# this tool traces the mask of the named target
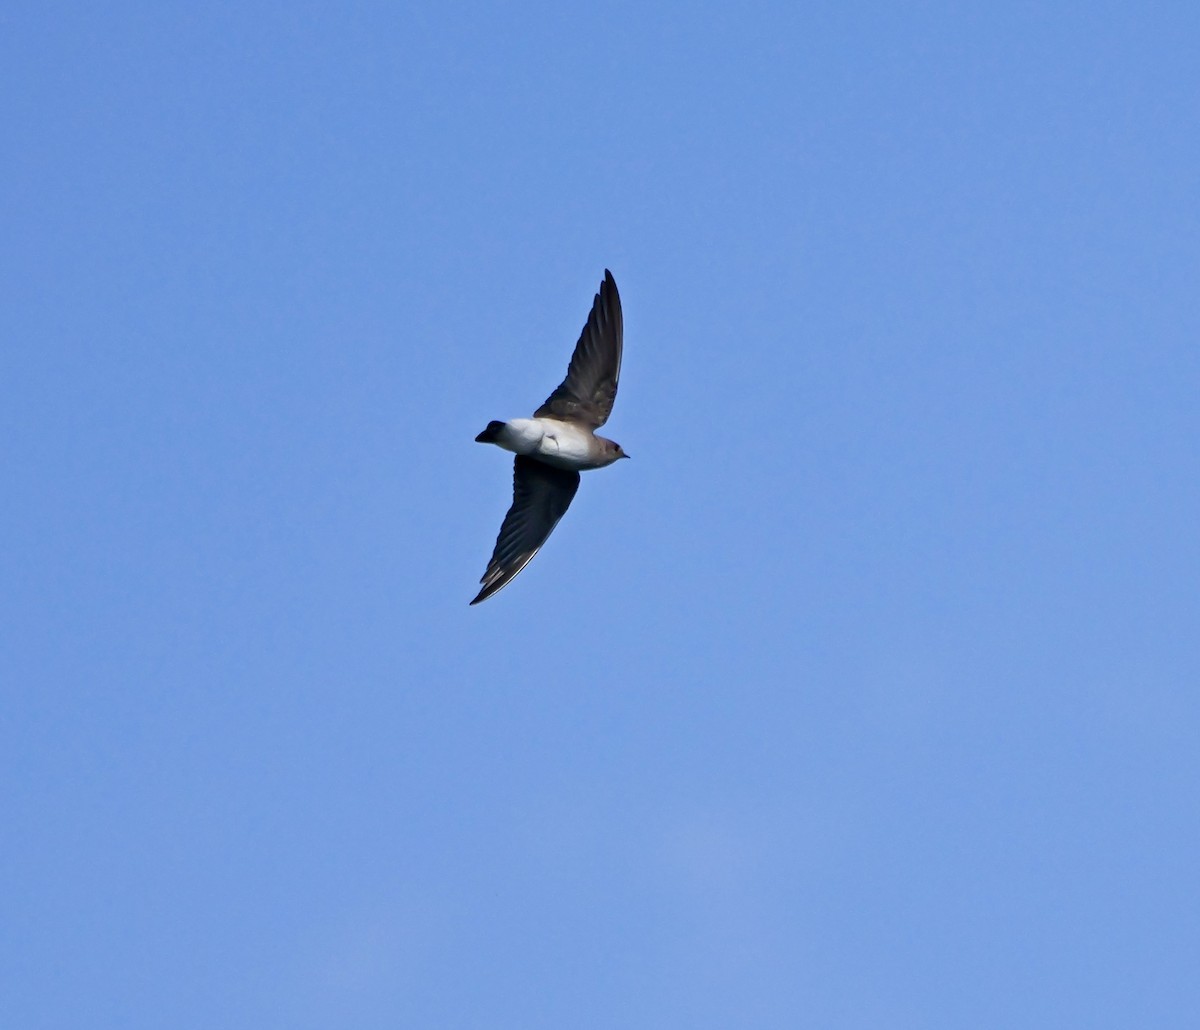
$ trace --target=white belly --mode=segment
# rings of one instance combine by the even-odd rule
[[[576,470],[593,467],[590,460],[593,436],[573,424],[546,418],[512,419],[507,422],[500,438],[495,442],[501,447],[514,453],[534,456],[547,463],[563,468]]]

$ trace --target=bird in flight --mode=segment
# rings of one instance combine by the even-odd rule
[[[594,434],[609,417],[617,392],[622,353],[623,321],[618,291],[611,273],[607,270],[570,361],[566,377],[532,417],[492,422],[475,438],[477,442],[492,443],[515,454],[512,505],[504,518],[490,562],[481,580],[482,587],[470,605],[478,604],[507,585],[535,556],[573,500],[580,481],[579,471],[602,468],[628,456],[616,442]]]

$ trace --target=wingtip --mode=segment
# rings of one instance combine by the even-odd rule
[[[498,586],[495,582],[486,583],[480,590],[478,594],[469,602],[469,606],[474,606],[491,597],[505,584],[501,582]]]
[[[619,292],[614,278],[610,270],[605,268],[604,278],[597,296],[601,303],[611,305],[620,303],[619,296]]]

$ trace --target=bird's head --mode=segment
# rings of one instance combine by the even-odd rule
[[[605,457],[608,463],[612,463],[620,459],[630,457],[617,442],[609,440],[605,440]]]

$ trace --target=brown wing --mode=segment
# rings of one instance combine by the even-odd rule
[[[578,472],[558,469],[519,454],[514,461],[513,502],[502,524],[492,557],[481,580],[482,588],[470,605],[477,604],[507,585],[528,563],[542,546],[572,501],[578,488],[580,477]]]
[[[606,269],[604,279],[596,296],[588,319],[574,350],[565,379],[535,413],[535,417],[550,417],[579,422],[594,429],[604,424],[608,418],[617,392],[623,345],[623,320],[620,300],[615,282],[610,272]]]

